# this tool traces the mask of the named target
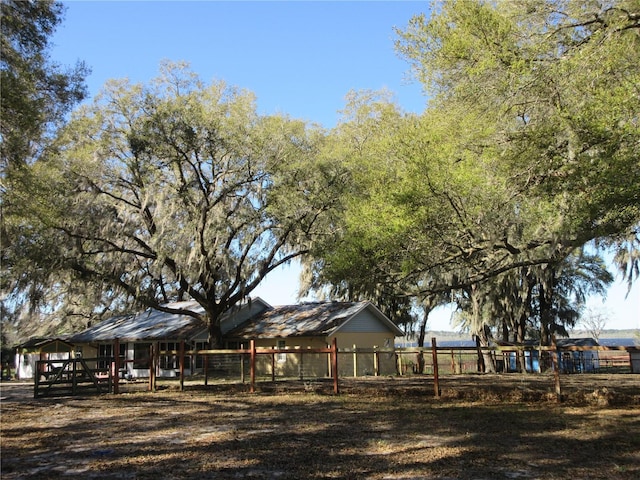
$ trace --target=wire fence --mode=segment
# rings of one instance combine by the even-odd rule
[[[161,350],[153,344],[145,361],[117,357],[85,359],[80,363],[66,362],[64,368],[52,361],[39,362],[36,389],[60,390],[71,380],[74,393],[80,378],[91,385],[102,378],[114,393],[144,388],[155,390],[158,379],[174,379],[183,390],[185,379],[205,385],[219,381],[247,383],[254,392],[256,382],[275,382],[283,380],[307,381],[332,378],[334,392],[339,393],[338,379],[347,377],[424,375],[433,376],[437,391],[438,375],[466,374],[486,371],[532,373],[552,371],[562,374],[612,373],[640,373],[640,348],[636,347],[499,347],[486,348],[474,347],[438,347],[434,342],[430,348],[352,348],[338,349],[336,342],[325,348],[290,348],[284,349],[256,348],[252,341],[249,349],[219,350],[187,350],[183,342],[178,350]]]

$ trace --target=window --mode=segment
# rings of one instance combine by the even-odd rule
[[[196,358],[196,368],[199,369],[203,369],[204,367],[205,360],[205,356],[201,355],[197,355]],[[199,351],[200,350],[204,350],[208,349],[208,342],[195,342],[195,350]]]
[[[104,369],[109,368],[110,364],[112,360],[113,352],[113,344],[98,344],[98,358],[99,356],[98,365],[98,369]]]
[[[150,351],[151,343],[135,343],[134,346],[133,364],[133,368],[138,369],[148,369],[150,366]]]
[[[179,369],[179,360],[178,355],[170,354],[164,354],[160,356],[160,369]],[[179,351],[179,343],[171,342],[164,342],[159,344],[160,351]]]
[[[277,359],[278,363],[282,363],[286,362],[286,353],[280,353],[278,354],[277,355]],[[286,347],[286,341],[284,340],[278,340],[277,344],[277,348],[280,349],[285,349]]]

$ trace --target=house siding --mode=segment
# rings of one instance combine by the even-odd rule
[[[15,374],[17,379],[24,380],[35,378],[34,374],[36,370],[36,362],[40,360],[65,360],[72,357],[72,353],[68,352],[48,352],[50,353],[42,352],[33,352],[29,353],[16,353],[14,362],[16,366],[16,370]]]
[[[304,353],[306,349],[326,348],[328,346],[325,340],[319,337],[296,337],[298,338],[264,339],[256,340],[256,348],[274,349],[279,347],[278,343],[284,343],[284,347],[281,352],[274,355],[258,355],[256,361],[258,374],[268,376],[275,372],[275,377],[322,378],[330,375],[330,359],[328,354]]]
[[[330,359],[328,354],[301,353],[306,349],[325,348],[331,344],[334,337],[288,337],[286,338],[264,339],[256,339],[256,348],[276,349],[279,343],[284,346],[281,354],[275,354],[273,361],[271,355],[258,355],[256,360],[257,364],[257,375],[270,376],[274,371],[276,377],[297,377],[310,378],[331,376]],[[377,374],[382,375],[392,375],[396,373],[396,359],[394,353],[386,352],[380,353],[376,356],[373,352],[358,352],[354,359],[353,349],[389,348],[393,348],[394,335],[386,328],[384,332],[376,333],[348,333],[340,330],[335,336],[339,350],[349,350],[338,354],[338,372],[340,376],[360,376],[375,375],[377,361]]]
[[[377,348],[384,349],[393,348],[394,344],[394,335],[386,328],[384,332],[376,333],[353,333],[345,332],[341,329],[335,336],[339,350],[344,349],[370,349]],[[362,376],[373,375],[376,373],[375,364],[375,353],[359,353],[354,356],[353,353],[341,353],[338,358],[338,366],[339,374],[345,376]],[[394,375],[396,372],[396,359],[394,353],[384,352],[377,355],[378,363],[378,375]],[[332,336],[329,341],[332,341]]]
[[[378,317],[368,310],[364,310],[360,312],[339,329],[341,333],[389,333],[389,327],[382,322]]]

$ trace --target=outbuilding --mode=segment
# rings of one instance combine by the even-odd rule
[[[303,350],[327,347],[335,339],[341,352],[338,363],[339,375],[356,376],[380,374],[387,375],[396,373],[396,359],[393,351],[395,337],[404,335],[403,331],[370,302],[316,302],[274,307],[252,317],[226,333],[227,340],[243,344],[253,339],[257,348],[281,349],[272,367],[276,376],[322,377],[331,374],[327,355],[313,353],[305,354]],[[268,362],[268,358],[261,357],[259,361]],[[269,370],[267,365],[262,368]]]
[[[15,365],[16,371],[15,375],[17,379],[30,379],[34,378],[36,371],[36,362],[39,360],[65,360],[72,357],[74,350],[74,345],[66,339],[61,338],[39,337],[37,338],[32,338],[21,344],[16,349]]]

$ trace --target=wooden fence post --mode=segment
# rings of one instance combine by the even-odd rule
[[[72,360],[72,395],[76,395],[77,391],[77,357]]]
[[[204,385],[207,386],[208,384],[208,370],[209,356],[206,354],[203,355],[204,359]]]
[[[554,378],[556,398],[558,402],[562,402],[562,398],[560,380],[560,372],[558,358],[559,353],[557,347],[555,336],[555,334],[551,334],[552,356],[552,362],[554,373]]]
[[[275,382],[275,353],[272,353],[271,356],[271,381],[274,382]]]
[[[354,378],[358,376],[357,373],[357,347],[354,343],[353,348],[353,374]]]
[[[184,391],[184,387],[185,365],[185,341],[181,339],[179,349],[179,357],[180,379],[180,391]]]
[[[437,398],[440,398],[441,392],[439,385],[439,376],[437,348],[437,342],[435,337],[432,337],[431,341],[432,347],[433,368],[434,376],[434,393]]]
[[[452,347],[451,352],[451,372],[452,374],[456,374],[456,370],[455,359],[454,349]]]
[[[38,398],[38,393],[40,381],[41,373],[40,374],[41,366],[41,360],[37,360],[35,366],[36,366],[34,374],[34,398]],[[20,355],[21,357],[24,355]]]
[[[378,347],[374,345],[374,359],[373,357],[374,365],[374,376],[379,376],[379,356]]]
[[[120,350],[120,346],[119,339],[115,338],[113,344],[114,359],[113,366],[113,394],[119,394],[119,381],[120,359],[119,354]]]
[[[334,394],[339,394],[338,371],[338,355],[337,338],[334,337],[332,340],[331,354],[334,385]]]
[[[250,343],[250,393],[255,393],[255,386],[256,354],[255,340],[251,340]]]
[[[149,350],[149,369],[150,373],[149,378],[149,382],[148,391],[156,391],[156,361],[155,361],[157,350],[157,344],[151,343]]]

